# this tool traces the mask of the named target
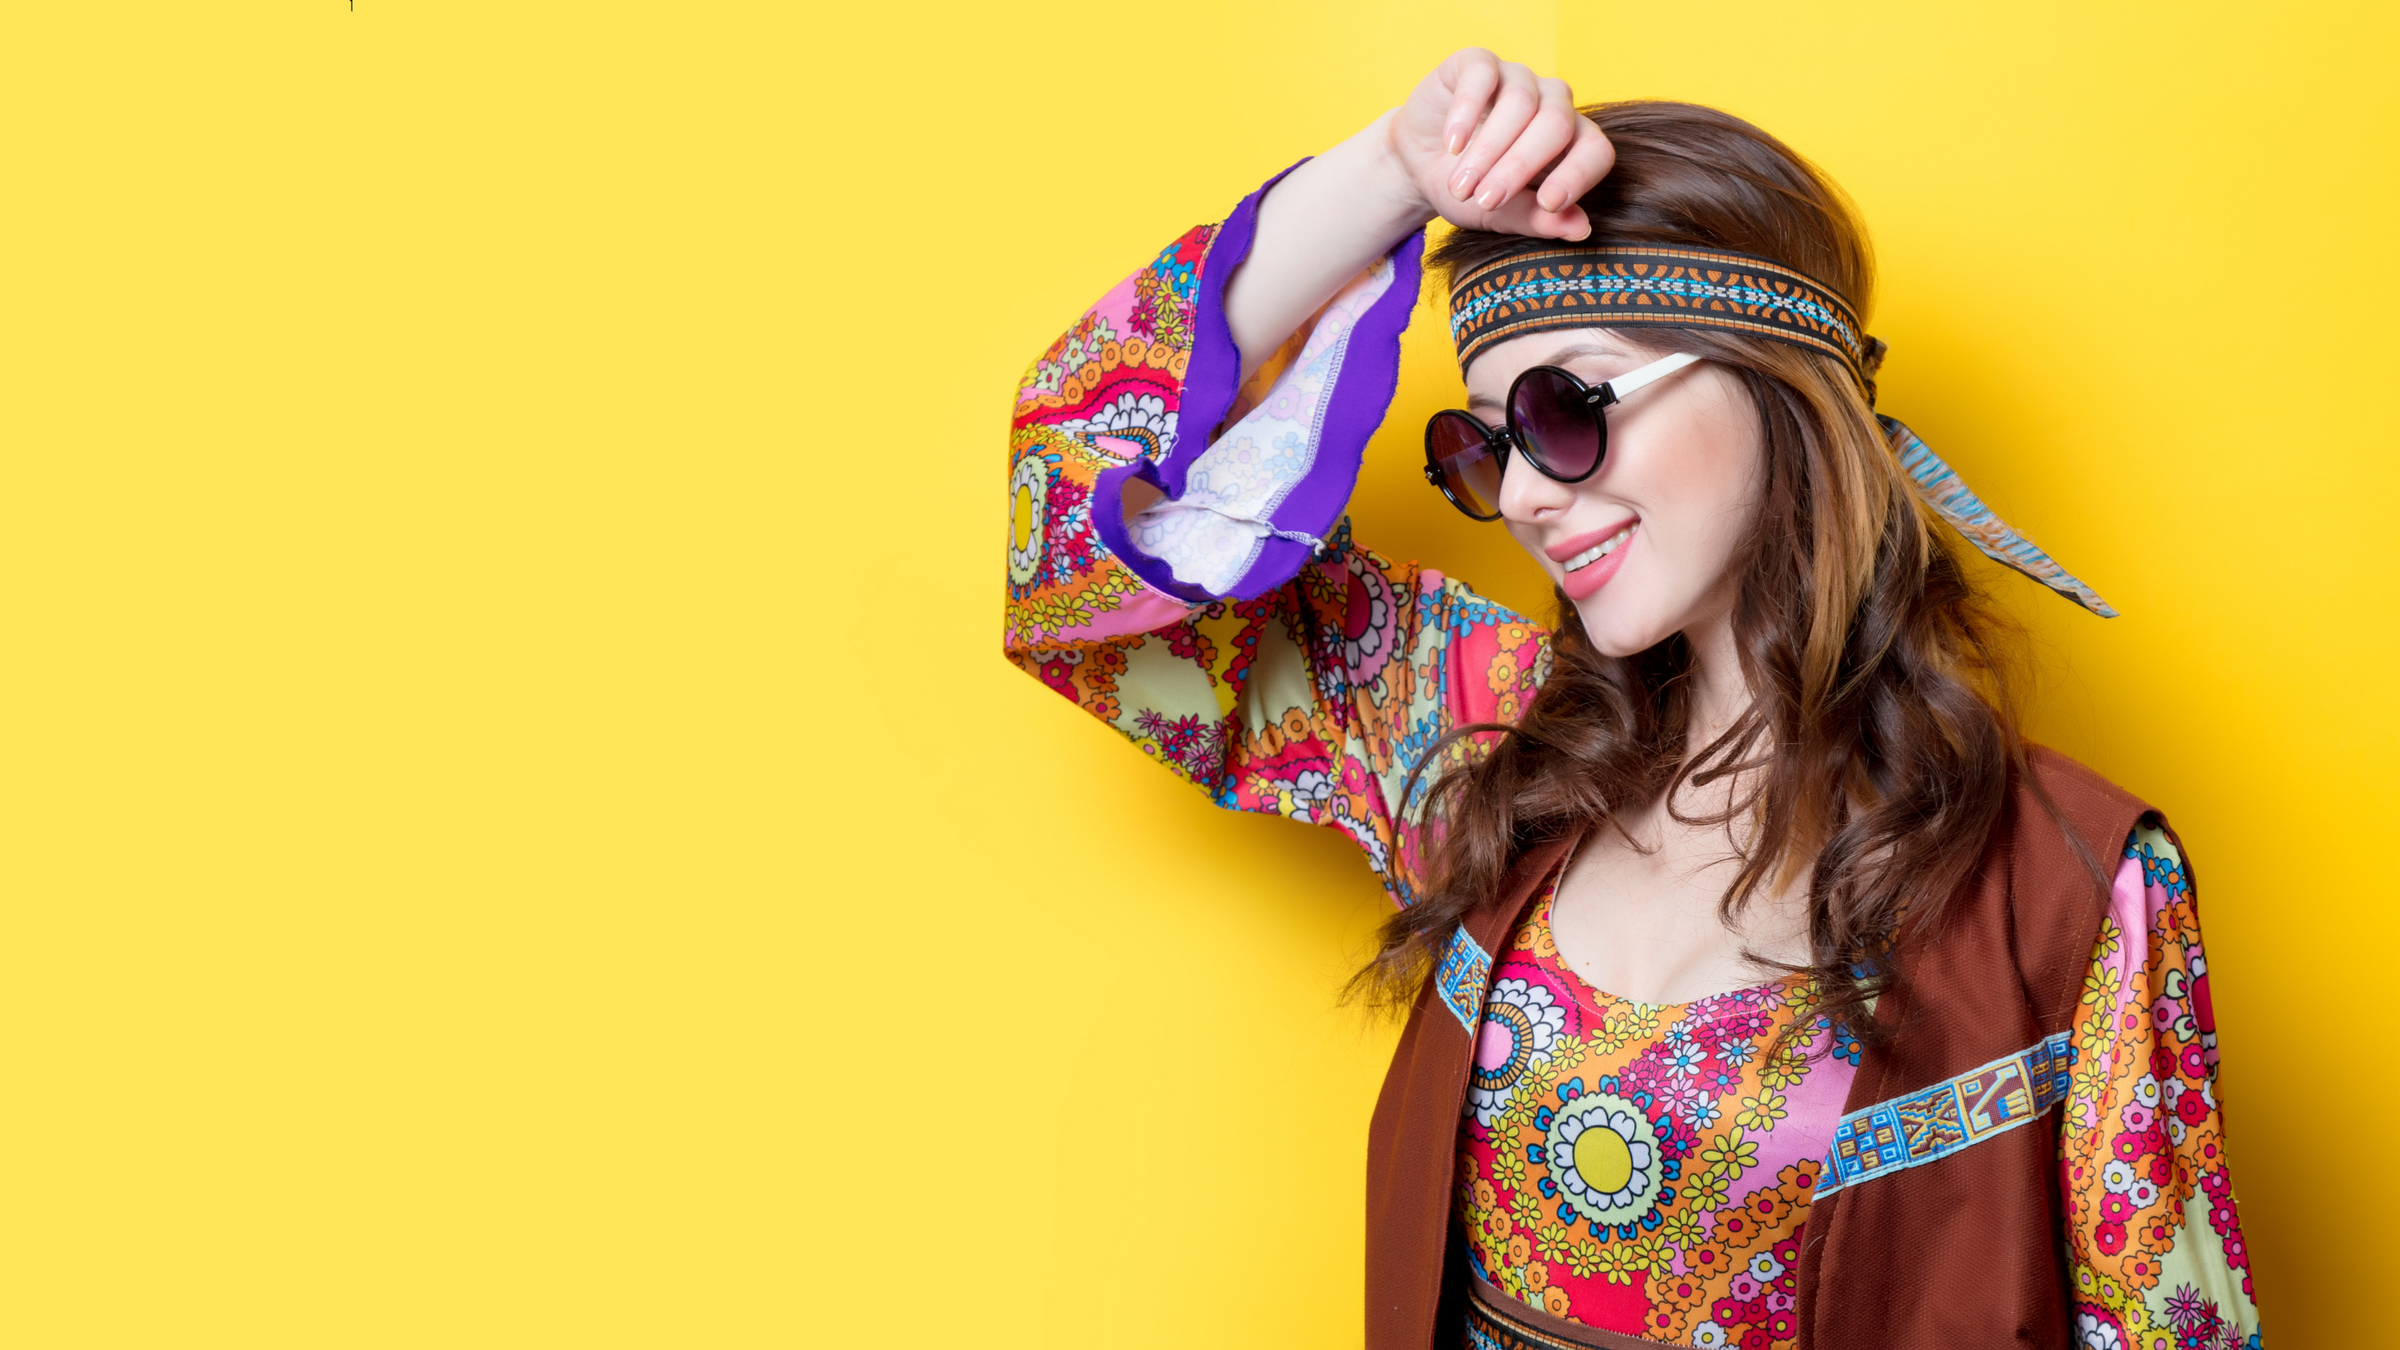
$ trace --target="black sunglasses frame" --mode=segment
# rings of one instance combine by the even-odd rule
[[[1458,511],[1481,523],[1500,519],[1498,509],[1486,516],[1470,508],[1450,482],[1434,449],[1434,432],[1444,417],[1461,419],[1481,432],[1484,445],[1504,474],[1511,447],[1523,450],[1528,464],[1553,481],[1569,484],[1586,481],[1606,462],[1609,436],[1604,410],[1620,401],[1617,383],[1629,384],[1628,394],[1693,362],[1696,358],[1680,355],[1667,357],[1612,381],[1591,385],[1564,368],[1546,365],[1529,368],[1513,380],[1504,404],[1504,426],[1492,428],[1472,414],[1458,409],[1443,409],[1429,418],[1424,435],[1425,458],[1424,475]],[[1582,412],[1592,420],[1599,447],[1590,467],[1573,476],[1556,471],[1519,429],[1515,412],[1518,391],[1527,379],[1538,374],[1560,377],[1571,391],[1563,402],[1580,402]]]

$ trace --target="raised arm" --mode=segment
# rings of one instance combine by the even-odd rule
[[[1227,807],[1272,812],[1340,828],[1357,840],[1400,900],[1408,894],[1392,858],[1399,784],[1424,748],[1461,721],[1516,718],[1538,684],[1546,643],[1540,630],[1434,572],[1390,563],[1350,544],[1342,515],[1367,439],[1383,416],[1397,376],[1398,340],[1418,297],[1422,225],[1437,213],[1463,223],[1573,237],[1589,228],[1573,203],[1608,167],[1607,145],[1559,85],[1475,51],[1445,61],[1399,109],[1243,201],[1223,223],[1193,229],[1103,298],[1033,365],[1020,389],[1012,434],[1005,646],[1011,660]],[[1535,181],[1569,210],[1547,212],[1523,189]]]
[[[1574,240],[1589,234],[1589,222],[1577,202],[1613,165],[1613,150],[1596,125],[1575,113],[1570,86],[1475,47],[1454,54],[1422,80],[1406,101],[1331,150],[1291,171],[1275,184],[1258,211],[1256,242],[1225,288],[1225,315],[1247,378],[1346,283],[1438,215],[1464,227]]]

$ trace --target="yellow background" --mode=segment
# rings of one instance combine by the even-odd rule
[[[0,1340],[13,1345],[1338,1345],[1356,1343],[1363,1128],[1391,1032],[1333,1004],[1383,902],[1339,838],[1216,813],[998,657],[1003,429],[1013,379],[1089,298],[1277,168],[1350,132],[1465,42],[1563,69],[1583,94],[1716,101],[1790,139],[1857,195],[1884,258],[1885,401],[2128,617],[2104,624],[2003,578],[2044,653],[2039,731],[2172,811],[2202,879],[2236,1167],[2270,1337],[2290,1347],[2388,1340],[2388,1260],[2394,708],[2395,111],[2389,6],[1669,3],[513,5],[324,0],[279,6],[21,5],[0,22],[0,230],[0,590],[6,695],[0,726]],[[1532,572],[1414,480],[1414,430],[1452,385],[1437,332],[1423,326],[1355,510],[1363,537],[1537,604]]]

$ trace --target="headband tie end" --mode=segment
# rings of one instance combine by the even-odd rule
[[[1877,416],[1903,468],[1933,511],[1987,557],[2033,580],[2101,618],[2121,617],[2119,612],[2082,581],[2064,569],[2042,549],[2002,519],[1967,486],[1962,478],[1905,424],[1890,416]]]

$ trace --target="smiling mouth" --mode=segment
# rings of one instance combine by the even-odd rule
[[[1563,565],[1564,573],[1571,574],[1597,562],[1614,552],[1629,539],[1637,527],[1629,525],[1617,533],[1593,547],[1566,560]]]

